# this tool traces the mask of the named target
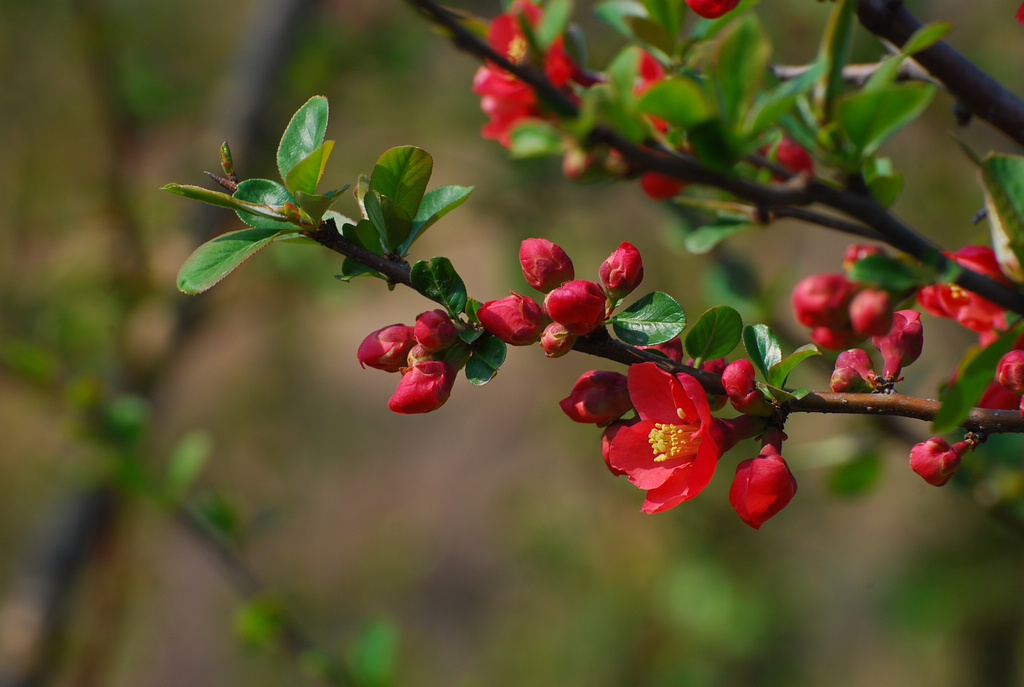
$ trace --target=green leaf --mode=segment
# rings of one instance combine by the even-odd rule
[[[722,305],[711,308],[704,312],[694,325],[690,327],[684,341],[687,352],[697,365],[698,361],[712,360],[726,355],[732,351],[740,341],[743,327],[741,318],[738,312],[729,306]]]
[[[989,383],[993,381],[999,360],[1011,349],[1021,333],[1023,320],[1022,319],[984,349],[972,347],[961,361],[957,369],[955,381],[946,388],[942,398],[943,404],[933,421],[932,430],[933,434],[941,434],[952,431],[958,427],[977,404]]]
[[[715,81],[720,93],[723,113],[736,130],[750,112],[755,97],[759,93],[768,65],[771,49],[755,14],[746,14],[737,19],[727,27],[720,39],[716,50]]]
[[[685,14],[684,4],[683,0],[642,0],[643,4],[646,9],[651,20],[663,27],[668,35],[675,37],[679,35]]]
[[[937,90],[933,84],[916,82],[889,86],[872,92],[856,92],[845,95],[837,103],[838,119],[847,137],[862,157],[873,154],[883,142],[922,113]]]
[[[295,165],[319,148],[323,144],[328,122],[328,102],[324,96],[313,96],[292,117],[280,141],[277,153],[277,163],[282,180],[287,179],[290,172]]]
[[[416,216],[432,172],[433,159],[425,150],[412,146],[402,146],[387,150],[379,159],[371,175],[369,188],[392,200],[405,210],[406,214],[411,218]]]
[[[646,295],[610,319],[614,330],[619,339],[631,345],[652,345],[665,342],[679,335],[686,326],[686,319],[684,310],[672,297],[662,292],[655,291]]]
[[[694,79],[687,77],[674,77],[659,81],[644,92],[637,101],[640,112],[660,118],[676,127],[689,128],[707,120],[715,113],[713,107],[708,101],[703,87]]]
[[[1024,262],[1024,157],[1014,155],[990,154],[979,165],[979,179],[983,188],[990,226],[992,244],[1001,268],[1006,275],[1017,281],[1024,281],[1024,271],[1021,267]]]
[[[791,371],[801,362],[810,357],[823,355],[815,344],[811,343],[800,347],[796,351],[770,367],[768,379],[769,384],[778,387],[783,387],[785,384]]]
[[[269,596],[249,598],[240,606],[235,615],[234,622],[234,629],[239,638],[248,645],[254,647],[268,649],[276,644],[282,632],[283,614],[279,601]]]
[[[322,195],[310,195],[300,191],[296,192],[295,196],[297,205],[308,214],[311,220],[314,225],[319,226],[326,212],[341,198],[341,194],[348,188],[347,184],[344,188],[330,191]]]
[[[286,217],[282,213],[269,207],[244,201],[227,194],[192,185],[166,184],[161,189],[175,194],[221,207],[243,212],[262,218],[281,221]],[[284,223],[291,227],[290,223]]]
[[[545,50],[566,30],[573,12],[573,0],[550,0],[545,4],[542,18],[534,33],[535,39],[540,49]]]
[[[186,294],[193,295],[204,292],[220,281],[250,257],[270,244],[281,232],[275,229],[262,229],[250,228],[224,234],[201,245],[192,253],[182,266],[178,274],[177,281],[178,289]]]
[[[888,158],[871,156],[865,160],[862,170],[862,174],[869,189],[877,201],[885,207],[889,207],[898,197],[903,187],[903,175],[893,170],[891,162]]]
[[[390,198],[382,195],[378,191],[371,190],[364,198],[364,205],[369,219],[378,232],[381,241],[387,253],[396,253],[401,245],[408,239],[412,231],[412,220],[404,208]]]
[[[232,197],[237,200],[253,204],[281,207],[286,203],[297,203],[295,198],[286,187],[275,181],[264,179],[255,178],[245,180],[239,183]],[[295,226],[292,222],[269,219],[254,215],[248,211],[236,210],[236,213],[241,220],[252,227],[261,229],[294,230]]]
[[[830,14],[819,48],[818,61],[825,65],[826,70],[821,76],[815,88],[814,98],[818,111],[822,113],[829,113],[833,103],[844,87],[843,70],[846,65],[853,37],[854,22],[854,0],[837,0]]]
[[[212,451],[212,443],[209,433],[199,430],[188,433],[179,441],[171,453],[162,487],[163,494],[166,502],[175,505],[180,504],[182,499],[193,484],[207,463]]]
[[[698,227],[687,233],[684,239],[684,246],[690,252],[696,254],[704,254],[711,251],[718,243],[738,233],[758,226],[748,221],[737,221],[724,220]]]
[[[417,213],[413,220],[412,231],[409,237],[401,247],[399,253],[404,256],[408,251],[412,243],[416,240],[429,228],[440,219],[466,201],[472,192],[474,187],[466,187],[454,185],[446,185],[428,191],[424,196]]]
[[[632,42],[637,43],[649,51],[660,61],[665,62],[673,51],[676,35],[672,34],[660,23],[652,19],[644,5],[634,0],[611,0],[598,4],[593,11],[603,21],[611,26]]]
[[[288,173],[285,179],[285,186],[294,193],[302,192],[308,194],[315,194],[317,186],[322,176],[323,172],[334,146],[335,141],[325,141],[324,143],[294,165]]]
[[[807,71],[792,79],[783,82],[771,90],[764,90],[759,93],[745,119],[745,130],[748,135],[755,135],[776,124],[783,115],[795,107],[798,98],[810,91],[826,72],[826,65],[818,60]]]
[[[510,156],[515,159],[521,159],[544,156],[558,155],[565,152],[565,144],[563,140],[563,136],[552,123],[543,120],[533,119],[524,119],[509,132],[510,139],[509,152]]]
[[[894,294],[903,294],[922,285],[922,278],[909,265],[886,255],[874,254],[857,260],[850,268],[848,276],[851,280],[871,285]]]
[[[760,372],[764,380],[770,384],[770,369],[782,360],[781,347],[776,336],[767,325],[761,324],[745,326],[742,333],[742,338],[747,355],[753,364]]]
[[[687,133],[694,155],[707,166],[720,171],[730,171],[740,156],[734,144],[733,138],[722,120],[718,118],[713,118],[690,128]]]
[[[413,288],[431,300],[443,305],[451,317],[457,317],[462,311],[466,305],[468,296],[464,282],[455,270],[449,259],[444,257],[435,257],[428,261],[420,260],[411,267],[410,277]]]
[[[863,87],[863,91],[875,91],[895,82],[901,67],[907,58],[917,52],[923,51],[941,39],[952,27],[951,22],[940,22],[926,25],[917,30],[906,42],[898,54],[890,57],[882,62]]]
[[[361,631],[352,644],[349,652],[348,661],[355,683],[363,687],[389,687],[395,683],[397,668],[397,654],[398,632],[393,622],[385,620],[379,620],[370,624]]]
[[[467,379],[474,385],[479,386],[485,384],[493,378],[505,360],[507,351],[506,344],[501,339],[488,335],[478,339],[473,348],[472,354],[466,365],[465,371]]]

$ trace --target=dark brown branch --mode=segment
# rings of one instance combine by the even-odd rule
[[[914,59],[947,88],[962,107],[972,114],[988,122],[1020,145],[1024,145],[1024,102],[958,52],[943,40],[914,55]],[[860,23],[870,32],[901,47],[912,34],[923,25],[899,0],[857,0],[857,13]]]

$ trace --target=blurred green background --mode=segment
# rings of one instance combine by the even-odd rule
[[[244,559],[274,593],[262,602],[286,605],[317,643],[343,655],[375,632],[397,633],[397,685],[448,686],[1018,685],[1024,683],[1024,537],[986,511],[1008,490],[1019,489],[1021,442],[1005,438],[967,460],[983,467],[941,491],[927,485],[906,467],[908,446],[929,436],[922,423],[894,423],[890,430],[859,418],[793,417],[785,452],[801,486],[793,503],[756,533],[742,523],[726,502],[733,465],[757,451],[749,441],[724,458],[716,479],[700,497],[662,515],[641,515],[642,493],[608,474],[601,460],[598,430],[569,423],[556,406],[583,370],[615,367],[579,354],[548,362],[538,348],[513,349],[499,377],[481,389],[460,380],[447,406],[427,416],[402,417],[385,409],[398,377],[359,368],[354,351],[366,333],[393,322],[409,322],[430,305],[406,289],[390,292],[377,280],[335,281],[341,258],[321,249],[275,245],[207,294],[190,300],[174,291],[176,269],[204,235],[239,226],[235,217],[156,190],[167,181],[209,185],[201,170],[218,170],[217,146],[227,137],[242,177],[271,176],[277,137],[293,111],[315,93],[329,97],[335,150],[323,188],[353,182],[388,147],[413,143],[435,156],[433,184],[475,184],[473,197],[417,243],[412,258],[447,255],[480,301],[525,288],[515,255],[521,238],[544,236],[567,248],[580,278],[595,278],[598,264],[624,239],[636,243],[645,258],[645,286],[674,294],[694,320],[725,289],[721,267],[683,252],[678,217],[645,199],[635,184],[572,186],[555,160],[509,162],[500,146],[477,135],[485,119],[469,86],[476,67],[398,0],[259,1],[168,3],[151,0],[16,0],[0,4],[0,238],[0,649],[11,652],[35,627],[14,602],[26,579],[25,562],[49,535],[46,523],[80,491],[113,480],[129,485],[160,478],[182,437],[210,444],[210,460],[187,498],[191,506],[216,504],[239,521]],[[281,651],[262,651],[236,634],[259,635],[218,560],[159,504],[127,488],[88,558],[59,626],[57,649],[43,658],[51,685],[302,685],[304,670]],[[983,200],[952,138],[951,98],[941,93],[924,119],[892,140],[888,152],[908,181],[895,212],[949,247],[980,240],[985,230],[968,222]],[[803,337],[788,311],[788,290],[806,273],[839,269],[845,238],[800,225],[780,224],[737,237],[724,256],[757,278],[781,330]],[[1014,91],[1023,91],[1024,34],[1007,2],[907,2],[924,20],[953,19],[951,41]],[[761,8],[781,63],[812,60],[829,3],[778,0]],[[907,372],[902,391],[932,397],[972,335],[929,317],[924,358]],[[590,32],[593,66],[599,66],[623,44],[579,2],[576,17]],[[1014,151],[981,122],[955,133],[978,150]],[[250,79],[266,60],[281,67],[262,106]],[[860,34],[855,59],[869,61],[883,53],[878,42]],[[828,372],[807,369],[796,383],[823,388]],[[459,4],[486,17],[501,9],[492,1]],[[284,25],[286,41],[253,39]]]

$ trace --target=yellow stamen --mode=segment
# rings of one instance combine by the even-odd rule
[[[522,62],[526,55],[527,51],[527,44],[525,38],[522,36],[515,36],[508,46],[507,55],[509,61],[515,64]]]
[[[683,457],[695,454],[700,443],[700,439],[694,440],[693,435],[700,427],[687,424],[680,425],[664,423],[655,423],[649,434],[649,442],[655,455],[654,462],[662,462],[668,459]]]

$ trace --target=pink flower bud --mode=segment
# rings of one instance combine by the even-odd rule
[[[914,310],[903,310],[893,314],[893,324],[889,332],[883,336],[876,336],[872,338],[872,343],[881,353],[884,361],[883,376],[888,377],[897,377],[903,367],[911,364],[920,356],[923,346],[923,329],[920,319],[920,313]]]
[[[601,285],[593,281],[581,280],[572,280],[549,292],[544,301],[545,309],[552,320],[561,324],[571,333],[580,336],[586,335],[601,325],[606,316],[607,299]]]
[[[532,299],[512,291],[510,296],[483,304],[477,311],[477,317],[486,330],[510,345],[529,345],[538,341],[546,319],[539,305]]]
[[[529,238],[522,241],[519,253],[519,258],[524,277],[530,286],[542,292],[547,293],[564,282],[574,279],[574,270],[572,261],[561,247],[546,239],[540,238]]]
[[[844,251],[843,262],[843,269],[850,270],[856,262],[870,255],[885,254],[880,247],[870,244],[849,244]]]
[[[772,405],[756,385],[754,367],[749,359],[742,358],[727,364],[722,373],[722,383],[734,408],[742,413],[748,413],[766,417],[773,413]]]
[[[932,437],[926,441],[915,445],[910,452],[910,467],[930,484],[934,486],[941,486],[947,483],[958,470],[963,453],[967,450],[968,446],[967,442],[958,442],[952,446],[940,437]]]
[[[368,335],[359,346],[357,353],[357,358],[363,367],[367,366],[389,372],[396,372],[405,367],[408,353],[416,343],[413,327],[402,324],[393,324],[375,331]]]
[[[886,334],[892,326],[893,314],[891,298],[888,292],[876,289],[866,288],[855,295],[850,302],[849,309],[850,322],[854,331],[863,336],[878,336]]]
[[[858,393],[869,392],[873,390],[877,376],[867,352],[862,349],[851,349],[839,354],[830,382],[830,389],[835,392]]]
[[[695,13],[704,18],[709,19],[714,19],[722,16],[736,7],[740,0],[686,0],[687,4]]]
[[[667,200],[672,198],[682,191],[686,187],[684,183],[675,178],[658,172],[648,171],[641,175],[640,182],[641,188],[646,195],[653,200],[660,201]]]
[[[997,378],[1000,384],[1007,389],[1017,394],[1024,394],[1024,350],[1019,350],[1015,349],[1007,353],[1000,361],[997,367]]]
[[[756,458],[744,460],[737,466],[736,473],[729,492],[730,503],[746,524],[759,530],[763,523],[784,508],[791,500],[797,489],[797,483],[786,462],[773,445],[765,445]]]
[[[417,362],[404,373],[395,392],[388,402],[389,409],[396,413],[407,414],[425,413],[436,409],[445,403],[449,397],[457,374],[456,367],[442,361],[429,360]]]
[[[544,330],[541,336],[541,345],[547,358],[552,358],[560,357],[571,351],[578,337],[568,332],[564,326],[555,322],[551,322]]]
[[[600,426],[606,425],[619,418],[633,407],[629,394],[626,375],[616,372],[591,370],[580,376],[569,396],[560,401],[560,408],[575,422],[596,424]]]
[[[599,266],[599,275],[601,283],[604,287],[609,300],[616,301],[628,295],[641,283],[643,276],[643,267],[640,252],[630,243],[624,242]]]
[[[788,137],[783,137],[776,149],[777,161],[794,173],[799,173],[803,172],[813,176],[815,172],[814,162],[809,153],[800,145]]]
[[[854,284],[847,279],[845,275],[838,273],[823,273],[809,276],[798,282],[793,291],[791,301],[796,319],[802,324],[809,327],[827,327],[831,329],[844,329],[849,327],[848,307],[854,292]]]
[[[415,338],[424,349],[430,352],[437,352],[448,348],[457,339],[457,332],[454,322],[443,309],[435,309],[421,314],[417,317],[414,332]]]
[[[434,355],[436,354],[428,350],[421,344],[417,343],[410,350],[407,356],[406,362],[403,368],[412,368],[417,362],[434,360],[441,356]]]

